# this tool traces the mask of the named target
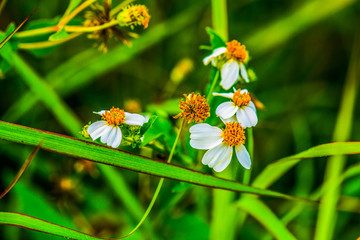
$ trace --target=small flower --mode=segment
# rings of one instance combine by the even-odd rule
[[[122,138],[122,133],[120,127],[123,124],[133,125],[137,126],[141,126],[147,121],[144,117],[138,114],[134,114],[128,113],[123,110],[113,107],[110,111],[104,110],[97,112],[93,112],[100,115],[101,115],[103,120],[97,121],[93,123],[88,127],[87,131],[90,135],[93,140],[97,140],[101,136],[100,141],[116,149],[120,145]]]
[[[87,131],[87,130],[89,126],[90,125],[85,125],[82,130],[81,132],[82,136],[86,138],[90,138],[90,136],[88,132]]]
[[[236,81],[241,75],[243,79],[247,82],[249,82],[249,80],[246,69],[244,63],[248,62],[248,53],[245,46],[240,44],[238,41],[234,40],[233,41],[226,43],[226,47],[221,47],[214,50],[212,54],[203,59],[204,64],[207,65],[211,62],[213,66],[221,68],[221,80],[220,85],[227,91]]]
[[[135,26],[140,26],[142,25],[145,30],[148,26],[150,18],[147,7],[143,5],[129,5],[126,7],[118,14],[117,19],[121,27],[122,26],[129,26],[132,28]]]
[[[173,118],[175,118],[182,117],[180,118],[185,118],[188,123],[190,123],[194,121],[195,123],[199,123],[201,121],[205,121],[210,115],[210,108],[206,98],[204,98],[206,97],[199,94],[196,94],[192,93],[188,95],[184,94],[185,100],[185,101],[180,100],[179,103],[179,107],[181,111],[181,113],[180,113]]]
[[[238,160],[243,167],[249,170],[251,165],[251,160],[249,154],[244,145],[245,141],[244,130],[240,123],[234,122],[227,122],[224,130],[210,125],[205,123],[196,124],[190,128],[190,144],[193,148],[203,150],[208,150],[204,155],[202,159],[202,163],[212,168],[217,172],[223,171],[229,164],[231,160],[233,152],[233,148],[235,148],[235,152]]]
[[[242,89],[244,90],[238,89],[239,90],[234,89],[234,93],[213,93],[214,96],[220,96],[225,97],[231,99],[231,101],[225,102],[219,105],[216,110],[216,115],[220,117],[224,122],[233,121],[238,121],[244,128],[251,127],[255,126],[257,124],[258,120],[256,113],[256,109],[254,104],[251,100],[250,94],[248,93],[247,89]]]

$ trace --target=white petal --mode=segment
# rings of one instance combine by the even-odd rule
[[[208,65],[213,58],[212,54],[208,56],[203,59],[203,61],[204,65]]]
[[[255,126],[257,124],[258,120],[256,113],[251,107],[248,106],[244,108],[245,111],[248,118],[250,122],[251,127]]]
[[[204,155],[202,159],[202,164],[207,165],[211,162],[217,162],[220,155],[223,150],[224,147],[223,144],[219,144],[219,145],[207,151]]]
[[[103,143],[106,143],[108,138],[109,134],[113,128],[113,126],[109,125],[103,130],[103,131],[101,135],[101,139],[99,140]]]
[[[216,115],[221,117],[225,119],[230,118],[235,114],[238,109],[238,107],[233,104],[235,103],[231,102],[224,102],[217,107],[216,111]]]
[[[221,79],[222,77],[220,84],[225,90],[229,89],[236,81],[239,77],[239,65],[237,62],[233,61],[229,61],[223,65],[221,72]]]
[[[246,89],[242,89],[240,92],[241,94],[248,93],[248,90]]]
[[[247,77],[247,72],[243,63],[241,63],[240,66],[241,71],[241,75],[247,83],[248,81],[249,83],[248,75]]]
[[[113,143],[118,142],[119,134],[118,132],[120,132],[120,136],[122,137],[120,128],[118,127],[114,127],[109,134],[107,141],[107,145],[108,145],[112,147],[116,144]],[[120,143],[121,142],[121,138],[120,139]],[[116,148],[118,146],[117,144]]]
[[[220,96],[231,99],[233,98],[234,93],[213,93],[213,96]]]
[[[254,111],[255,112],[256,112],[256,108],[253,102],[251,101],[250,100],[249,107],[251,107]]]
[[[108,125],[107,125],[105,121],[97,121],[89,126],[88,131],[88,132],[93,140],[95,140],[101,136],[102,136],[103,132]],[[90,132],[89,130],[90,128]]]
[[[126,112],[125,113],[125,120],[124,122],[129,125],[136,125],[141,126],[146,122],[147,122],[146,118],[139,114],[134,114]]]
[[[214,127],[206,123],[200,123],[194,125],[189,129],[190,133],[191,133],[190,138],[196,138],[201,135],[201,137],[220,137],[222,133],[222,131],[220,128],[216,127]]]
[[[108,125],[106,123],[106,121],[102,120],[98,121],[97,121],[93,123],[88,127],[87,132],[90,134],[100,127]]]
[[[203,61],[204,65],[208,65],[212,59],[213,59],[226,52],[228,50],[224,47],[220,47],[220,48],[215,49],[212,54],[211,54],[203,59]]]
[[[241,109],[239,109],[236,113],[236,117],[238,122],[242,124],[240,125],[245,128],[250,127],[251,124],[249,119],[248,118],[246,113],[242,107]]]
[[[224,170],[229,164],[231,160],[233,150],[231,149],[233,148],[227,145],[223,144],[221,145],[220,145],[215,156],[214,156],[209,160],[211,160],[208,164],[209,167],[213,168],[216,172],[220,172]],[[213,154],[209,151],[214,150],[212,149],[208,151],[210,152],[210,156]]]
[[[96,114],[103,116],[101,115],[104,114],[106,110],[102,110],[98,112],[94,112],[96,111],[92,112]]]
[[[250,169],[251,165],[251,161],[250,156],[248,152],[244,146],[243,144],[239,146],[235,146],[235,150],[238,160],[243,167],[247,169]]]
[[[193,148],[203,150],[205,150],[213,148],[222,143],[223,139],[220,137],[204,137],[206,138],[202,138],[190,139],[190,144]]]
[[[110,146],[114,148],[117,148],[120,144],[122,140],[122,133],[120,128],[118,127],[116,131],[116,133],[113,140],[112,144]]]
[[[221,121],[225,124],[229,122],[237,122],[237,119],[235,115],[230,118],[225,119],[221,117],[220,116]]]

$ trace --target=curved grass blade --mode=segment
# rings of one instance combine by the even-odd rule
[[[104,238],[98,238],[66,227],[59,225],[37,218],[27,215],[18,213],[4,212],[0,212],[0,224],[14,226],[23,228],[44,233],[46,233],[66,238],[70,239],[85,240],[93,240],[106,239]]]
[[[360,154],[360,142],[335,142],[331,143],[319,145],[302,152],[279,160],[269,165],[259,174],[255,180],[252,185],[257,187],[266,188],[272,184],[284,174],[291,168],[297,164],[301,159],[314,158],[328,156],[340,155],[353,154]]]
[[[40,148],[41,144],[41,141],[31,153],[22,166],[12,181],[9,185],[0,196],[0,199],[2,199],[16,184],[20,179],[25,171],[26,171],[27,167],[28,167],[35,156]]]
[[[247,213],[252,216],[268,230],[276,239],[282,240],[286,240],[297,239],[289,231],[273,212],[263,203],[259,199],[247,196],[241,199],[241,200],[237,202],[237,206]]]
[[[1,49],[13,36],[25,23],[37,10],[39,8],[36,8],[21,24],[6,37],[0,44],[0,51]]]
[[[307,200],[268,190],[256,188],[238,183],[234,181],[219,178],[206,174],[174,165],[154,160],[149,158],[115,149],[92,142],[85,141],[62,135],[39,130],[0,121],[0,139],[7,140],[13,142],[29,145],[38,145],[40,141],[43,141],[41,149],[77,158],[81,158],[100,163],[119,167],[133,171],[166,178],[214,188],[218,188],[233,191],[282,198],[292,200],[299,200],[307,201]]]

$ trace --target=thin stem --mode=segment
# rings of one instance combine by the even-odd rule
[[[160,191],[164,181],[164,178],[161,178],[156,189],[156,190],[150,203],[142,218],[137,225],[130,233],[125,236],[121,237],[122,238],[128,237],[129,236],[133,234],[142,224],[146,219],[155,203]],[[170,163],[174,154],[176,147],[182,131],[185,124],[185,119],[183,119],[181,125],[174,143],[167,161],[167,163]]]
[[[116,19],[113,19],[113,20],[107,23],[97,26],[90,27],[80,26],[65,26],[65,30],[68,32],[92,32],[108,28],[117,25],[118,23]],[[16,36],[18,38],[22,38],[45,34],[53,32],[60,30],[59,26],[54,26],[50,27],[46,27],[32,30],[29,30],[17,33]]]
[[[0,16],[1,14],[1,13],[7,1],[8,0],[2,0],[0,4]]]
[[[88,0],[80,5],[72,11],[69,15],[65,16],[59,21],[58,26],[60,27],[64,26],[72,19],[83,10],[97,0]]]
[[[81,35],[83,33],[72,33],[74,34],[70,34],[68,37],[61,39],[53,41],[49,41],[30,43],[21,43],[18,45],[19,49],[38,49],[52,47],[57,45],[75,38]]]
[[[206,97],[208,99],[208,103],[210,106],[211,101],[213,96],[212,95],[213,92],[219,77],[219,70],[217,70],[216,74],[212,82],[212,84],[208,93]]]
[[[126,0],[122,2],[115,7],[110,11],[110,17],[111,17],[119,12],[125,7],[131,3],[135,1],[133,0]]]
[[[248,135],[247,136],[247,149],[249,153],[251,160],[253,160],[254,143],[253,138],[253,130],[252,128],[248,128],[247,131]],[[244,170],[243,183],[245,184],[249,184],[251,177],[251,169],[247,170]]]

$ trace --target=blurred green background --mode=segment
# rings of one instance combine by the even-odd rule
[[[305,150],[313,146],[333,141],[334,130],[341,100],[347,93],[343,91],[352,55],[358,59],[360,55],[354,50],[360,43],[360,1],[315,1],[253,0],[233,1],[229,0],[228,5],[229,39],[235,39],[246,45],[251,57],[249,65],[257,74],[257,81],[246,86],[266,108],[258,111],[259,122],[254,131],[253,175],[255,176],[274,160]],[[199,45],[209,45],[209,38],[204,27],[212,26],[211,1],[159,1],[138,1],[148,7],[152,18],[147,30],[136,29],[140,35],[130,48],[115,40],[111,41],[108,54],[104,54],[94,47],[94,42],[84,35],[60,45],[41,57],[23,49],[18,51],[23,60],[42,78],[52,86],[83,124],[97,120],[92,111],[128,106],[128,100],[137,100],[143,111],[156,112],[156,107],[149,108],[150,104],[160,104],[169,99],[179,99],[183,93],[203,92],[210,78],[210,68],[203,66],[202,59],[210,52],[200,49]],[[101,236],[119,236],[128,232],[137,222],[143,210],[130,210],[139,203],[145,209],[152,195],[158,179],[124,170],[99,166],[68,157],[40,151],[19,183],[0,203],[1,211],[21,212],[53,222]],[[206,188],[185,186],[173,181],[166,181],[158,200],[146,223],[132,238],[137,239],[209,239],[211,213],[211,190]],[[50,107],[38,100],[30,86],[11,68],[0,80],[2,92],[1,96],[0,115],[2,120],[49,131],[70,135],[54,116]],[[306,197],[323,183],[327,158],[303,161],[281,178],[271,189],[289,194]],[[39,1],[13,0],[7,2],[0,16],[0,28],[3,32],[12,21],[17,27],[34,9],[39,8],[20,31],[33,22],[63,15],[69,1]],[[339,212],[333,239],[355,239],[360,236],[360,200],[360,176],[349,178],[342,186],[342,195],[350,197],[341,202],[344,206]],[[6,187],[33,148],[0,141],[1,167],[1,190]],[[287,227],[299,239],[313,239],[318,211],[315,206],[306,208]],[[256,221],[249,217],[241,228],[237,228],[235,239],[268,239],[269,233]],[[61,238],[13,227],[0,226],[1,239],[59,239]],[[270,198],[262,198],[279,217],[284,216],[296,203]],[[193,67],[182,81],[175,84],[171,77],[171,71],[185,58],[190,60]],[[356,96],[354,116],[349,140],[360,141],[360,110]],[[129,204],[123,194],[125,185],[138,203]],[[346,166],[358,163],[359,155],[347,156]],[[170,115],[178,112],[177,108],[169,110],[169,122],[174,123]],[[119,180],[119,176],[125,182],[123,187]]]

